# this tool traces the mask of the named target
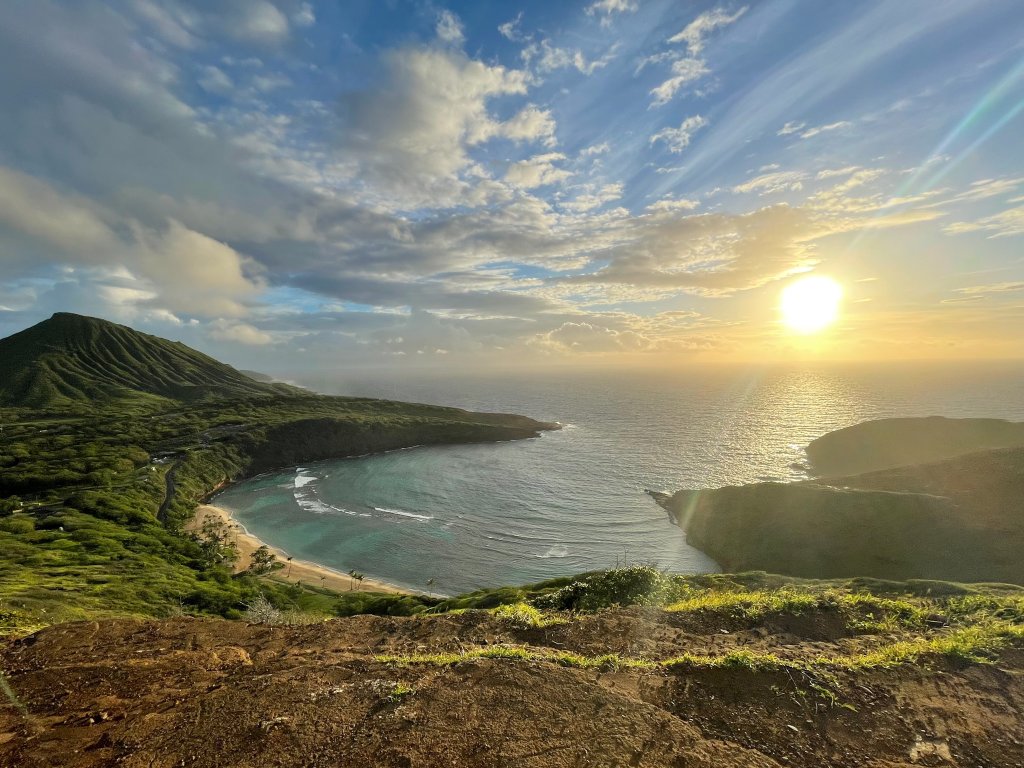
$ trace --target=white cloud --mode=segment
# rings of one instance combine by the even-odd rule
[[[956,289],[956,292],[968,295],[984,295],[994,293],[998,293],[1019,292],[1024,291],[1024,282],[1020,281],[1010,281],[1001,283],[972,286]]]
[[[87,200],[61,192],[45,182],[9,169],[0,168],[0,234],[22,236],[42,248],[36,259],[55,263],[68,262],[91,266],[118,267],[144,279],[146,283],[132,289],[152,295],[143,298],[158,300],[168,309],[202,316],[246,314],[244,302],[262,289],[261,282],[252,276],[256,265],[228,246],[171,220],[159,228],[146,227],[137,221],[119,216]]]
[[[677,60],[672,65],[672,76],[650,91],[650,93],[654,98],[651,104],[652,108],[661,106],[669,102],[683,85],[701,78],[710,72],[703,60],[686,58]]]
[[[562,202],[562,207],[575,213],[585,213],[621,198],[624,186],[620,183],[604,184],[597,191],[579,195],[571,201]]]
[[[234,84],[228,75],[222,70],[215,66],[205,66],[197,81],[200,86],[208,92],[220,95],[226,95],[232,92],[234,88]]]
[[[268,93],[274,90],[292,85],[291,79],[285,75],[280,73],[272,73],[265,75],[256,75],[250,81],[253,88],[262,93]]]
[[[510,165],[505,175],[505,180],[512,184],[527,189],[550,185],[572,177],[572,173],[567,170],[555,167],[554,163],[566,159],[562,153],[548,153],[535,156],[526,160],[516,162]]]
[[[316,20],[315,14],[311,5],[309,2],[302,2],[297,10],[292,16],[292,20],[295,25],[301,27],[305,27],[312,26]]]
[[[618,330],[587,322],[566,322],[557,328],[531,338],[527,343],[559,353],[588,354],[629,351],[636,352],[648,350],[653,346],[653,342],[648,338],[631,330]]]
[[[1010,177],[1012,178],[986,179],[973,182],[967,190],[954,196],[953,200],[959,202],[965,202],[982,200],[1014,192],[1024,183],[1024,177]],[[1019,199],[1012,199],[1007,202],[1023,202]]]
[[[646,210],[656,213],[662,213],[694,210],[700,206],[700,201],[683,198],[666,197],[647,206]]]
[[[602,26],[608,26],[612,15],[618,13],[635,13],[639,7],[637,3],[632,0],[597,0],[586,8],[586,14],[593,16],[597,15],[601,17],[601,22]]]
[[[802,131],[806,126],[806,122],[790,121],[785,123],[781,129],[776,134],[781,136],[790,135]]]
[[[660,63],[669,60],[673,61],[669,77],[649,92],[653,97],[651,107],[662,106],[670,101],[685,84],[698,80],[712,72],[707,64],[701,57],[707,37],[716,30],[734,23],[746,12],[748,8],[744,7],[731,14],[720,8],[700,14],[682,30],[668,39],[669,44],[686,43],[686,57],[680,51],[668,51],[646,57],[637,66],[636,75],[648,65]]]
[[[552,146],[556,143],[555,136],[556,124],[550,110],[543,110],[532,104],[525,107],[503,124],[500,131],[501,135],[514,141],[540,141],[547,146]]]
[[[560,48],[553,45],[550,40],[544,39],[539,44],[533,43],[522,50],[520,56],[527,65],[535,62],[537,71],[543,74],[565,68],[573,68],[585,75],[591,75],[596,71],[605,67],[615,58],[618,44],[614,45],[598,59],[587,59],[586,55],[579,49]]]
[[[831,169],[824,169],[818,172],[815,178],[818,180],[822,180],[837,177],[850,175],[860,170],[860,166],[848,166],[846,167]]]
[[[720,8],[709,11],[700,15],[678,33],[669,38],[668,42],[673,43],[684,42],[691,56],[698,56],[703,50],[706,39],[713,31],[733,23],[737,20],[747,11],[747,7],[743,7],[731,14]]]
[[[664,128],[650,137],[649,143],[653,145],[658,142],[664,142],[671,153],[680,153],[689,145],[694,134],[699,130],[707,125],[708,121],[700,115],[685,118],[678,128]]]
[[[472,167],[467,149],[505,135],[520,141],[534,138],[550,143],[554,127],[550,113],[529,106],[505,124],[490,113],[487,102],[500,96],[525,95],[528,87],[528,73],[471,59],[455,49],[415,48],[390,52],[384,59],[384,81],[365,91],[347,94],[342,99],[342,116],[345,122],[341,150],[362,178],[404,205],[442,205],[456,201],[463,190],[457,183],[461,174]]]
[[[247,345],[258,346],[272,344],[274,340],[272,335],[258,329],[250,324],[220,318],[209,323],[209,336],[215,340],[239,343]]]
[[[757,192],[763,195],[783,191],[797,191],[802,189],[802,180],[806,178],[806,173],[795,171],[779,171],[760,175],[732,188],[733,193],[744,193]]]
[[[591,157],[606,153],[610,151],[610,146],[609,142],[603,142],[598,144],[587,147],[579,152],[580,157]]]
[[[442,10],[439,15],[436,27],[436,33],[439,39],[446,43],[454,45],[461,45],[465,38],[463,26],[458,16],[448,10]]]
[[[800,132],[800,138],[803,139],[811,138],[822,133],[848,128],[853,124],[848,121],[838,121],[833,123],[809,128]]]
[[[501,35],[507,39],[514,42],[520,42],[526,40],[521,31],[521,24],[524,12],[520,11],[514,19],[499,25],[498,30]]]
[[[1011,208],[996,214],[982,217],[974,221],[962,221],[949,224],[942,230],[948,234],[962,234],[976,232],[991,232],[990,237],[995,238],[1024,235],[1024,205],[1019,207]]]
[[[230,25],[230,34],[241,39],[259,43],[278,43],[287,37],[290,31],[288,20],[274,5],[266,0],[248,0],[248,2],[236,5],[237,11],[225,20],[225,26]]]

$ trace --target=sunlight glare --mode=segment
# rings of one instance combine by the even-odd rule
[[[780,308],[784,324],[792,330],[802,334],[809,334],[818,332],[829,326],[836,320],[843,291],[841,286],[833,279],[821,276],[813,276],[800,279],[786,287],[782,292]]]

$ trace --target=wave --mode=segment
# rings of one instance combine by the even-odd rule
[[[424,521],[432,520],[433,516],[418,514],[402,510],[378,507],[373,507],[376,511],[396,515],[412,518]]]
[[[301,488],[316,480],[316,477],[309,475],[302,474],[302,470],[299,469],[294,479],[294,488]]]
[[[326,503],[314,496],[303,496],[295,495],[295,501],[301,509],[319,514],[340,513],[348,515],[354,515],[357,514],[353,511]]]
[[[552,546],[543,554],[536,555],[534,556],[540,559],[559,558],[563,558],[569,556],[569,551],[567,547],[561,544]]]

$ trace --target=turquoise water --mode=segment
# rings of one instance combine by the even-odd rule
[[[690,546],[643,490],[718,486],[767,479],[800,480],[804,446],[817,435],[870,418],[911,415],[984,416],[1024,419],[1024,368],[1018,365],[815,367],[756,369],[722,368],[661,373],[548,373],[544,375],[328,377],[306,382],[320,391],[454,405],[475,409],[517,412],[567,425],[536,440],[481,445],[417,448],[361,458],[324,462],[259,477],[228,489],[215,499],[256,535],[298,557],[346,571],[352,568],[371,576],[413,588],[452,594],[486,586],[526,582],[629,562],[648,562],[683,572],[716,571],[715,563]]]

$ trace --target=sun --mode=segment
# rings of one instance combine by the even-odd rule
[[[811,334],[821,331],[833,323],[837,318],[843,293],[842,287],[833,279],[821,276],[812,276],[800,279],[790,284],[782,291],[780,306],[783,323],[793,331],[803,334]]]

